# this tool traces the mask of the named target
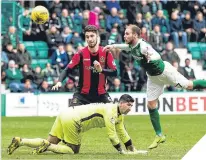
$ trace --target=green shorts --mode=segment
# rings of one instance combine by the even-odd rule
[[[60,115],[59,114],[56,118],[56,119],[49,134],[53,136],[55,136],[63,141],[67,142],[68,143],[76,145],[80,145],[81,143],[81,135],[80,130],[79,130],[76,122],[70,118],[69,117],[71,116],[64,117]]]

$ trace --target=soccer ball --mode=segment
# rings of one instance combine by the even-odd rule
[[[47,9],[48,8],[46,8],[43,6],[36,6],[36,7],[32,9],[31,15],[31,19],[36,23],[39,24],[43,24],[49,20],[49,13]]]

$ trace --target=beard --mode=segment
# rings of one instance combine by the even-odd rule
[[[90,44],[87,45],[91,48],[94,48],[97,44],[97,39],[96,42],[92,45],[93,44],[88,45]]]
[[[127,44],[131,45],[133,42],[133,40],[127,41],[125,39],[126,44]]]
[[[130,45],[133,44],[133,40],[131,40],[126,43]]]

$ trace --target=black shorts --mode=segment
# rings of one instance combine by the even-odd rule
[[[112,100],[108,93],[103,94],[98,96],[94,96],[87,94],[89,95],[85,94],[83,94],[76,92],[78,93],[74,93],[73,97],[69,105],[70,106],[75,106],[88,104],[93,103],[108,103],[112,102]]]

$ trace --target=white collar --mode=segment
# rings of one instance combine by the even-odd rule
[[[140,40],[139,38],[136,44],[137,45],[135,45],[130,48],[134,49],[138,44],[142,42],[142,41],[141,37]]]

